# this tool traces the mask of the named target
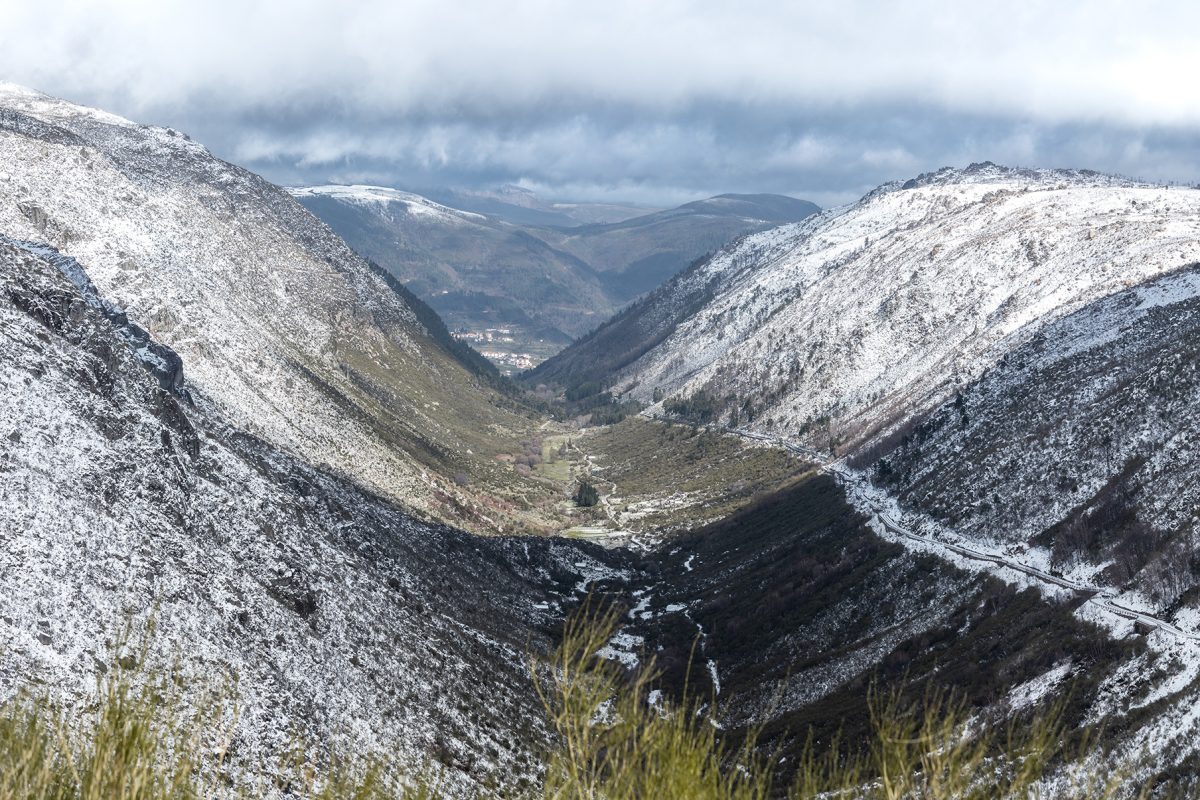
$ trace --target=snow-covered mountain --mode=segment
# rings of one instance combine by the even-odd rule
[[[148,668],[179,670],[194,698],[209,690],[230,690],[238,708],[231,744],[230,779],[269,772],[296,735],[417,766],[433,758],[451,796],[468,796],[482,785],[537,784],[540,751],[550,742],[527,667],[528,654],[544,652],[565,614],[592,586],[630,602],[625,643],[646,642],[667,670],[666,692],[690,682],[720,695],[726,728],[770,722],[772,743],[798,753],[806,724],[838,725],[831,704],[860,713],[864,675],[880,669],[892,686],[920,691],[902,671],[908,663],[944,668],[946,685],[970,690],[983,708],[997,709],[1018,681],[1037,698],[1070,674],[1087,675],[1079,705],[1098,703],[1097,688],[1117,672],[1130,648],[1107,643],[1065,608],[917,556],[873,537],[830,478],[814,481],[653,554],[611,551],[566,539],[481,537],[415,520],[393,504],[237,428],[204,393],[174,380],[187,363],[149,336],[98,291],[79,262],[40,245],[4,238],[0,250],[0,402],[10,412],[0,424],[0,637],[5,643],[0,688],[8,695],[36,680],[68,704],[87,700],[97,666],[139,649],[114,650],[114,633],[153,617],[157,629]],[[1008,658],[981,667],[974,662],[1003,626]],[[686,680],[686,664],[699,631],[703,672]],[[635,664],[638,650],[613,653]]]
[[[739,427],[849,457],[892,494],[915,528],[981,549],[1003,548],[1024,564],[1123,592],[1122,602],[1164,614],[1195,632],[1193,546],[1197,493],[1190,444],[1197,434],[1193,368],[1195,265],[1200,263],[1200,190],[1149,185],[1084,171],[1019,170],[981,164],[880,187],[855,204],[748,238],[687,271],[536,371],[531,379],[575,386],[592,381],[643,401],[651,411]]]
[[[524,227],[476,213],[450,208],[416,194],[380,187],[358,186],[319,186],[288,190],[299,202],[326,222],[356,250],[390,272],[442,314],[452,328],[471,330],[520,326],[532,338],[548,339],[555,350],[603,321],[614,306],[599,276],[585,263],[563,251],[553,248]]]
[[[255,175],[220,160],[178,131],[145,126],[10,85],[0,86],[0,231],[13,238],[44,243],[83,263],[101,293],[184,359],[188,380],[233,424],[310,462],[344,473],[378,492],[438,515],[454,517],[459,504],[436,500],[457,471],[496,485],[510,480],[488,458],[529,423],[497,405],[490,366],[453,342],[423,304],[381,275],[283,191]]]
[[[1050,322],[1101,297],[1200,260],[1200,191],[1138,184],[1088,172],[1014,170],[983,164],[883,186],[852,205],[750,237],[691,269],[537,371],[533,378],[569,384],[596,377],[610,382],[616,391],[651,404],[659,397],[677,409],[690,398],[703,416],[802,438],[817,446],[849,450],[944,400]]]
[[[1072,609],[1074,617],[1101,623],[1115,640],[1147,644],[1101,680],[1087,717],[1120,728],[1118,752],[1147,754],[1147,763],[1188,774],[1200,669],[1200,550],[1196,545],[1200,382],[1196,362],[1200,287],[1200,190],[1152,185],[1084,171],[1008,169],[981,163],[881,187],[853,205],[747,238],[679,276],[534,372],[530,380],[603,388],[643,401],[650,412],[740,428],[752,435],[829,452],[858,509],[872,516],[874,530],[908,549],[934,557],[923,569],[939,571],[946,562],[1035,589]],[[805,661],[808,677],[787,689],[809,699],[837,658],[851,672],[872,659],[856,646],[833,657]],[[893,599],[868,604],[854,630],[892,631],[886,624],[919,579],[896,577]],[[729,614],[726,590],[743,566],[733,565],[692,589],[691,596],[712,592],[715,615]],[[1028,684],[1043,689],[1064,669],[1078,676],[1098,674],[1072,656]],[[814,574],[840,570],[844,549],[812,567]],[[947,602],[932,591],[925,596],[930,613],[942,613]],[[701,604],[687,604],[688,621],[705,626]],[[801,636],[801,652],[821,641],[827,629]],[[673,589],[693,579],[688,569],[663,600],[681,602]],[[784,557],[759,553],[761,570]],[[908,655],[904,647],[883,658],[884,666]],[[874,589],[865,584],[848,592],[864,597]],[[769,517],[740,535],[770,526]],[[913,631],[915,617],[894,630]]]

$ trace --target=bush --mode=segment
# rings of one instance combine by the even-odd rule
[[[546,681],[539,684],[539,694],[562,745],[547,767],[545,797],[560,800],[614,800],[627,798],[764,800],[769,795],[771,772],[765,760],[754,753],[752,738],[736,750],[729,750],[717,739],[717,730],[692,704],[663,712],[646,701],[654,676],[652,668],[642,671],[630,682],[619,664],[596,657],[595,653],[607,644],[615,630],[616,612],[592,613],[586,610],[568,621],[561,644],[554,655]]]
[[[567,401],[578,401],[588,397],[601,394],[604,390],[604,385],[599,381],[586,381],[570,387],[565,390],[564,396]]]
[[[596,407],[591,411],[589,424],[593,426],[615,425],[630,416],[637,414],[641,409],[641,405],[635,401],[626,401],[618,403],[614,402]]]

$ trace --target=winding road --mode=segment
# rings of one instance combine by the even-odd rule
[[[1139,623],[1183,641],[1200,642],[1200,635],[1187,632],[1165,620],[1133,609],[1117,601],[1115,590],[1074,581],[1049,573],[1000,554],[992,553],[962,545],[944,542],[908,529],[887,515],[883,509],[869,503],[867,509],[880,526],[901,540],[916,542],[950,551],[964,558],[1014,570],[1040,582],[1076,592],[1086,597],[1085,602],[1106,613]],[[775,436],[733,428],[717,429],[744,438],[768,443],[787,450],[818,465],[822,471],[832,475],[847,489],[858,488],[866,478],[852,472],[822,453]],[[847,499],[853,504],[852,492],[847,492]]]

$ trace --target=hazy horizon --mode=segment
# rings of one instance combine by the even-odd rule
[[[1089,168],[1165,181],[1200,181],[1200,98],[1192,80],[1200,60],[1188,38],[1200,23],[1200,8],[1178,3],[1036,3],[987,7],[924,2],[900,6],[862,2],[785,8],[753,2],[726,9],[699,3],[511,4],[362,2],[348,8],[313,2],[212,3],[187,8],[148,3],[51,2],[35,5],[9,3],[2,9],[9,44],[0,55],[0,78],[149,123],[182,129],[220,155],[286,185],[342,183],[477,189],[515,183],[551,200],[618,202],[661,208],[725,192],[786,194],[828,206],[850,201],[881,183],[950,165],[989,160],[1010,165]]]

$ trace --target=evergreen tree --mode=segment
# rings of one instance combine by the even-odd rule
[[[591,507],[596,505],[599,501],[599,492],[589,481],[583,480],[579,484],[573,497],[575,504],[580,507]]]

